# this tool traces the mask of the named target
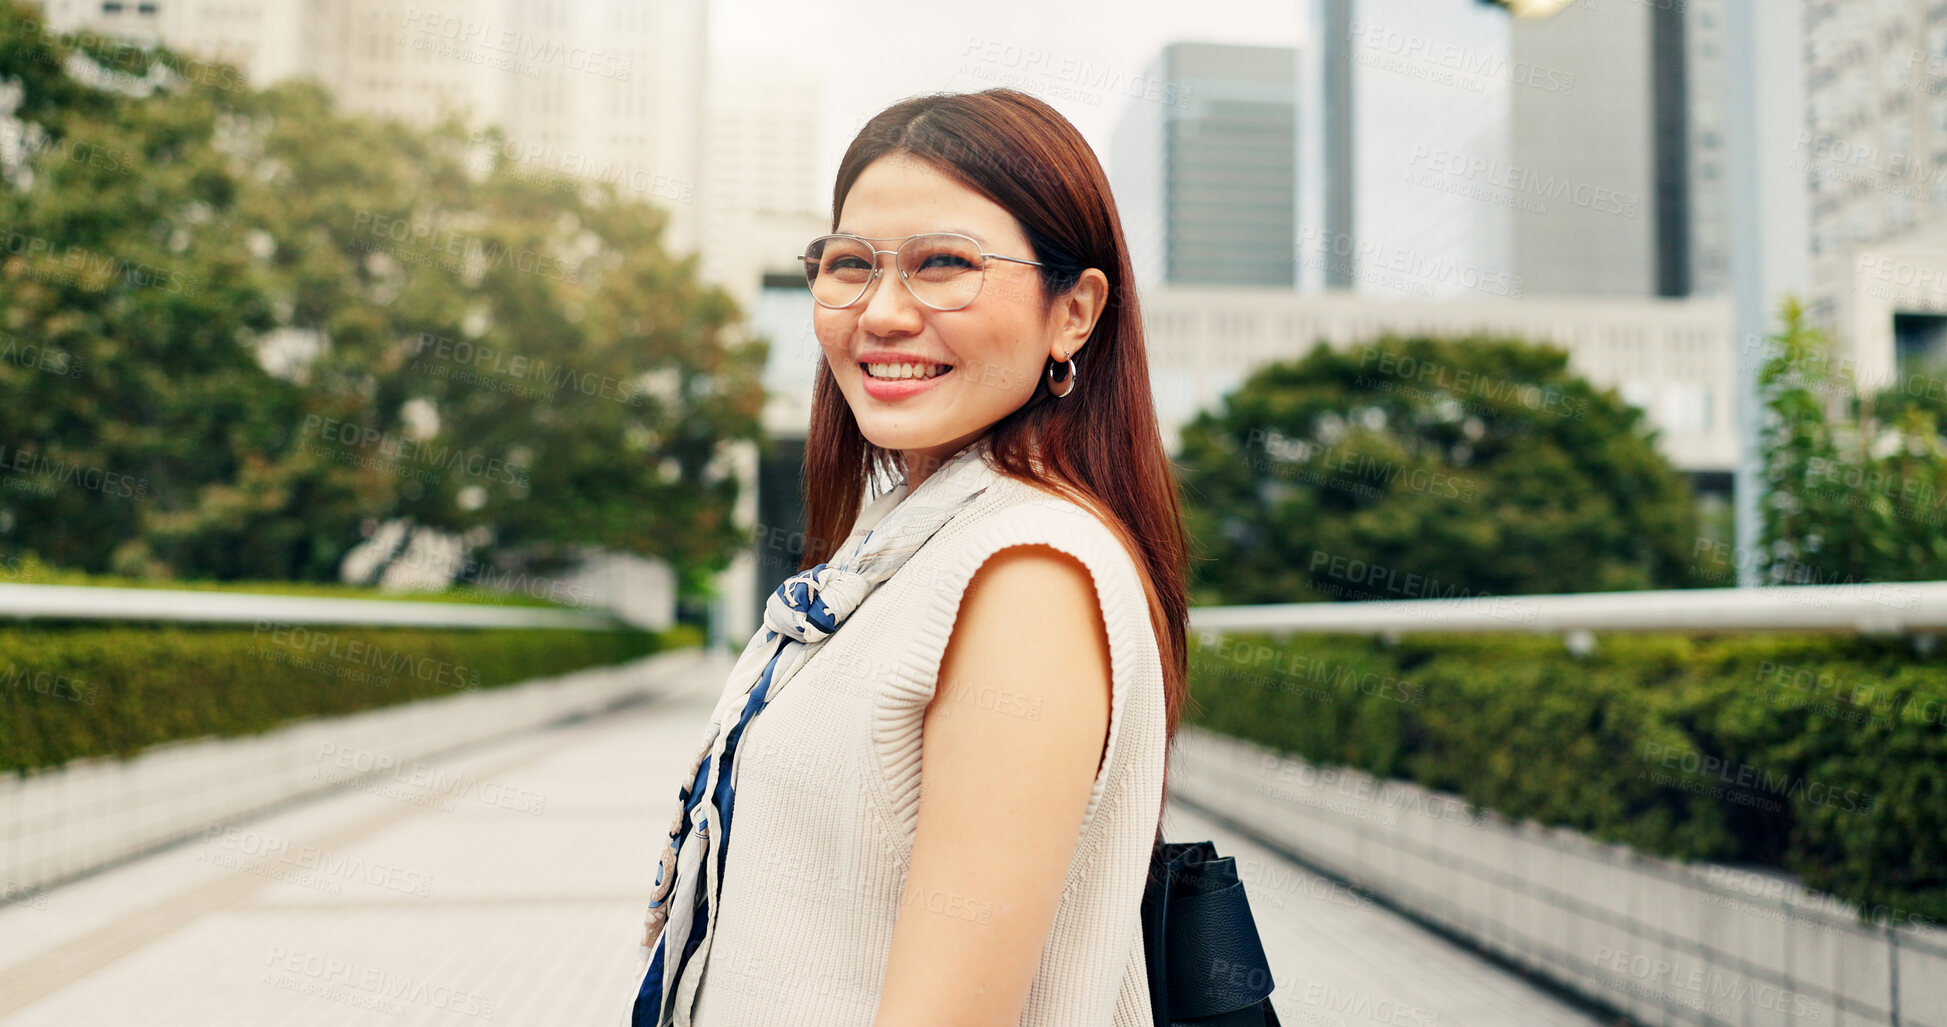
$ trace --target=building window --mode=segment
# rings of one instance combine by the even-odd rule
[[[156,3],[139,3],[137,9],[137,14],[144,16],[153,16],[157,13],[158,7]]]
[[[112,0],[105,0],[102,4],[102,13],[105,15],[113,15],[122,13],[124,7],[123,3]]]

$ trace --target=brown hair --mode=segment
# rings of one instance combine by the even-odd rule
[[[886,155],[910,155],[1009,210],[1039,261],[1045,303],[1073,288],[1084,269],[1098,268],[1108,277],[1108,302],[1086,345],[1076,351],[1076,391],[1063,399],[1049,393],[1045,374],[1023,406],[996,422],[987,434],[996,471],[1077,502],[1096,513],[1129,551],[1144,583],[1164,669],[1167,740],[1174,738],[1187,695],[1185,539],[1174,470],[1161,439],[1149,382],[1144,337],[1128,251],[1111,191],[1095,154],[1073,125],[1049,105],[1016,89],[994,88],[975,93],[941,93],[908,98],[879,113],[860,129],[839,166],[833,194],[833,232],[850,188],[868,165]],[[809,541],[801,571],[829,559],[856,519],[865,490],[879,472],[896,473],[899,457],[865,440],[827,362],[819,362],[804,462]]]

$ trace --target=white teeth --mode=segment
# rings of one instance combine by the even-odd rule
[[[880,379],[922,379],[936,376],[948,369],[949,365],[906,363],[870,363],[865,365],[869,376]]]

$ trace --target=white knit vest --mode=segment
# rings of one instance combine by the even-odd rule
[[[1084,507],[1003,476],[871,594],[745,730],[737,763],[735,811],[713,944],[693,1011],[694,1027],[870,1027],[876,1010],[915,835],[920,790],[922,725],[963,594],[974,572],[997,550],[1043,543],[1078,557],[1093,578],[1109,640],[1113,694],[1107,752],[1089,798],[1064,890],[1020,1021],[1023,1027],[1151,1027],[1138,912],[1162,798],[1166,698],[1159,651],[1137,567],[1113,534]],[[929,897],[937,913],[980,920],[992,910],[960,896]],[[1033,717],[1027,703],[999,693],[967,700]]]

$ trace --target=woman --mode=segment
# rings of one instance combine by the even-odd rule
[[[1151,1025],[1138,908],[1160,819],[1168,748],[1185,694],[1184,539],[1172,472],[1154,416],[1129,257],[1104,174],[1088,145],[1065,118],[1028,94],[1000,89],[908,99],[873,117],[850,146],[837,173],[833,230],[803,254],[822,354],[804,465],[810,530],[803,571],[779,589],[735,670],[684,785],[653,895],[634,1024],[759,1025]],[[860,508],[879,474],[895,484]]]

